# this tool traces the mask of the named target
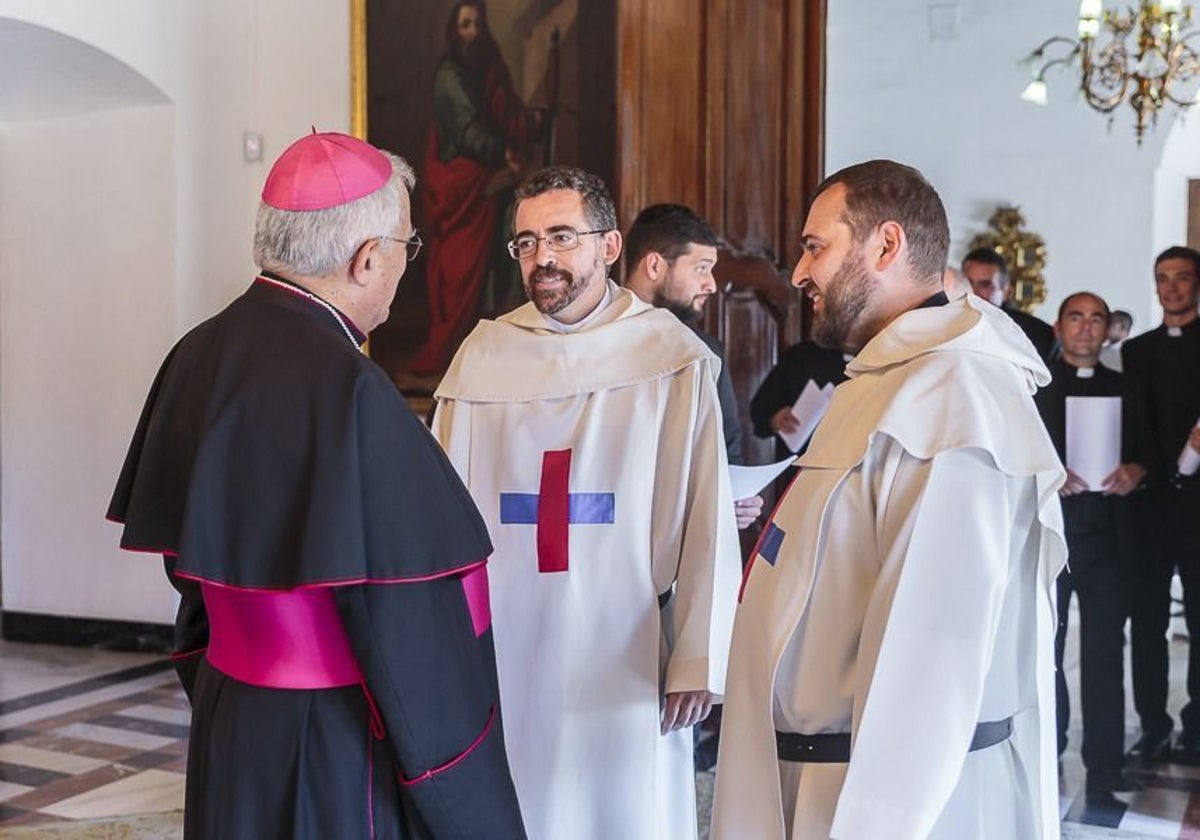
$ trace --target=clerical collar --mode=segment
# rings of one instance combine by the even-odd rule
[[[298,284],[272,272],[262,270],[256,280],[284,290],[309,301],[314,305],[324,310],[333,317],[344,333],[353,345],[360,350],[367,338],[366,334],[345,314],[319,296]]]
[[[573,333],[582,330],[598,317],[612,302],[612,288],[606,279],[605,284],[605,292],[602,298],[595,308],[581,320],[573,324],[566,324],[549,315],[542,314],[547,323],[554,331],[562,333]]]
[[[944,291],[940,291],[928,298],[916,307],[916,309],[938,307],[949,303],[949,299]]]
[[[1095,375],[1095,366],[1084,367],[1075,367],[1075,374],[1076,378],[1084,379],[1093,378]]]
[[[1167,333],[1168,337],[1177,338],[1183,335],[1183,328],[1178,326],[1167,327]]]

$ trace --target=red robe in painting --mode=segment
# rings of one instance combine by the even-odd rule
[[[498,50],[482,76],[449,56],[443,59],[434,78],[434,118],[428,139],[421,194],[430,243],[426,275],[430,315],[429,336],[410,367],[418,375],[444,372],[453,352],[478,317],[478,305],[500,208],[497,194],[486,191],[492,176],[506,166],[505,149],[520,149],[527,137],[523,108]]]

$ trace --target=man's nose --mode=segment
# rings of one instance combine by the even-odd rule
[[[805,251],[801,256],[794,269],[791,278],[791,284],[794,288],[803,289],[810,279],[810,268],[811,262],[809,254]]]

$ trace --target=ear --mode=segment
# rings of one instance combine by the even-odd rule
[[[872,251],[868,252],[868,256],[874,259],[874,268],[880,272],[885,272],[897,265],[906,249],[907,239],[904,231],[900,224],[894,221],[885,221],[877,229]]]
[[[382,242],[378,239],[372,239],[363,243],[355,253],[351,261],[349,271],[349,278],[352,283],[361,286],[367,285],[374,273],[378,271],[381,265],[382,255]]]
[[[1060,323],[1057,319],[1052,325],[1055,338],[1061,342],[1061,336]]]
[[[606,266],[612,266],[619,258],[622,246],[622,238],[620,232],[615,230],[611,230],[603,234],[602,240],[603,258]]]
[[[667,262],[665,258],[659,253],[655,251],[650,251],[644,258],[644,266],[646,275],[653,281],[657,281],[666,268]]]

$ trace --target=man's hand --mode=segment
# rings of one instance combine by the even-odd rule
[[[660,717],[660,732],[664,736],[669,732],[693,726],[704,720],[711,711],[713,695],[705,690],[685,692],[675,692],[666,694],[663,708]]]
[[[1189,435],[1188,443],[1191,448],[1200,454],[1200,426],[1198,426],[1193,428]]]
[[[770,421],[771,428],[777,432],[792,433],[798,431],[800,426],[799,421],[793,413],[789,405],[780,409],[771,416]]]
[[[1088,491],[1089,487],[1085,481],[1072,471],[1067,469],[1067,481],[1059,491],[1059,495],[1065,497]]]
[[[735,514],[738,529],[742,530],[748,527],[756,521],[762,513],[763,501],[762,496],[755,496],[735,501]]]
[[[1120,465],[1103,480],[1103,494],[1124,496],[1141,485],[1147,471],[1141,465],[1134,463],[1125,463]]]

